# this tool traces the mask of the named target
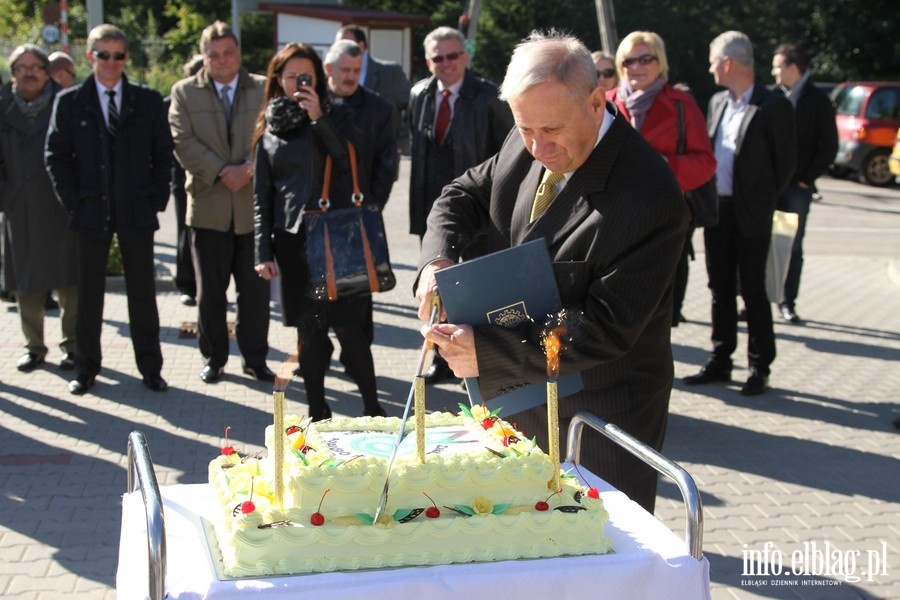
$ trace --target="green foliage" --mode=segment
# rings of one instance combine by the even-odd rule
[[[618,38],[637,29],[659,32],[666,43],[672,81],[688,83],[703,106],[714,85],[708,71],[708,43],[718,34],[731,28],[746,32],[756,44],[757,74],[761,83],[770,83],[771,54],[778,43],[790,40],[806,44],[814,54],[813,77],[821,81],[842,81],[850,79],[898,79],[900,45],[897,41],[896,0],[750,0],[738,3],[731,0],[620,0],[614,4]],[[215,19],[231,22],[231,4],[216,0],[104,0],[107,20],[123,28],[132,40],[129,76],[167,93],[171,83],[181,77],[181,67],[197,50],[201,30]],[[533,28],[554,28],[574,33],[593,51],[600,46],[595,3],[584,0],[483,0],[472,69],[499,84],[512,50]],[[344,0],[343,5],[429,16],[429,23],[413,28],[413,78],[428,76],[421,45],[426,34],[439,25],[455,26],[468,4],[466,0]],[[6,52],[22,42],[39,42],[44,0],[0,0],[0,34]],[[253,72],[263,72],[274,51],[274,17],[266,13],[244,13],[240,17],[242,47],[245,66]],[[85,0],[70,0],[68,9],[70,38],[80,80],[89,71],[81,56],[87,27]]]

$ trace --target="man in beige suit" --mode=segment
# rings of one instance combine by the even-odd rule
[[[206,383],[215,383],[221,378],[229,355],[226,290],[233,275],[237,292],[236,335],[245,373],[259,380],[272,381],[275,375],[267,366],[269,315],[269,285],[254,272],[252,167],[249,155],[252,133],[263,98],[264,77],[248,73],[242,66],[239,41],[227,23],[216,21],[201,33],[200,50],[204,58],[204,68],[194,76],[178,82],[172,89],[169,119],[177,158],[187,173],[186,186],[188,201],[186,223],[191,229],[191,251],[196,271],[199,315],[198,322],[198,341],[205,365],[199,376]]]

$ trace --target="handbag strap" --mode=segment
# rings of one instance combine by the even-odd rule
[[[681,100],[675,100],[674,103],[678,114],[677,127],[677,132],[678,136],[677,141],[677,148],[676,153],[679,155],[685,154],[686,141],[685,140],[684,110]]]
[[[355,149],[352,143],[348,142],[348,154],[350,163],[353,188],[353,193],[351,197],[351,202],[358,207],[362,205],[364,197],[359,187],[357,162]],[[330,188],[330,184],[333,162],[332,156],[329,153],[326,158],[324,174],[323,189],[318,204],[321,210],[326,211],[330,208],[330,199],[329,194]]]

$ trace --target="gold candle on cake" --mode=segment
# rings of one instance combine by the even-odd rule
[[[276,506],[283,511],[284,501],[284,474],[283,476],[285,444],[284,412],[285,392],[293,373],[296,362],[292,357],[279,367],[275,380],[275,385],[273,393],[273,448],[275,456],[273,462],[274,496]]]
[[[561,336],[567,332],[564,327],[555,327],[545,334],[543,342],[544,349],[547,359],[547,407],[548,429],[548,453],[554,466],[553,477],[548,483],[548,488],[555,492],[560,489],[560,459],[558,386],[557,381],[559,374],[559,355],[562,347]]]
[[[425,463],[425,382],[424,377],[419,376],[414,379],[414,419],[416,439],[416,448],[417,458],[420,463]]]

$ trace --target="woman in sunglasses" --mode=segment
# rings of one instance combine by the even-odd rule
[[[591,55],[596,67],[598,76],[598,85],[605,93],[619,85],[615,62],[615,57],[606,52],[598,51],[594,51]]]
[[[636,30],[624,38],[617,49],[616,64],[620,77],[618,88],[607,92],[607,98],[615,103],[623,115],[666,160],[684,191],[695,190],[715,175],[716,162],[703,115],[693,96],[668,84],[668,64],[663,40],[657,33]],[[693,224],[688,231],[682,256],[676,272],[674,299],[673,326],[684,320],[681,310],[687,284],[689,259],[693,256],[691,240],[694,229]],[[678,153],[680,119],[684,134],[684,152]]]

